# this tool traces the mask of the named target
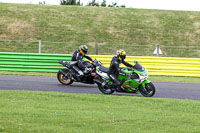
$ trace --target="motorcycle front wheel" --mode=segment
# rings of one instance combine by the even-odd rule
[[[100,91],[104,94],[111,94],[115,91],[109,88],[103,87],[102,85],[98,84],[98,87]]]
[[[61,69],[59,72],[58,70],[57,77],[58,81],[64,85],[69,85],[73,83],[73,80],[72,80],[66,76],[62,73],[61,74]],[[67,74],[69,71],[69,70],[65,70]]]
[[[141,84],[140,87],[140,89],[139,90],[142,95],[146,97],[152,97],[155,93],[156,90],[154,85],[150,82],[151,83],[146,83],[144,88]]]

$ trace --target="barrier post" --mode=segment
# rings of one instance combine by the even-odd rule
[[[96,50],[96,55],[98,55],[98,43],[95,44]]]
[[[41,54],[42,50],[42,42],[43,41],[39,40],[39,48],[38,53]]]
[[[159,51],[160,47],[161,46],[157,45],[157,57],[159,57]]]

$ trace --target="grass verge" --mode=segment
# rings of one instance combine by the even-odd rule
[[[132,132],[138,133],[145,132],[151,133],[160,132],[174,132],[178,133],[189,132],[200,132],[200,102],[192,100],[165,99],[155,98],[134,97],[124,96],[114,96],[90,94],[72,94],[48,92],[11,91],[6,91],[0,90],[0,132],[14,132],[33,133],[38,132],[42,133],[62,132],[97,133],[107,132],[111,133]]]
[[[161,81],[176,82],[188,82],[195,83],[199,83],[200,79],[200,78],[194,77],[180,77],[164,76],[156,76],[150,75],[149,78],[149,80],[156,81]],[[56,76],[56,73],[47,73],[43,72],[45,73],[39,72],[41,73],[37,72],[16,72],[4,71],[0,71],[0,75],[18,75],[33,76],[45,76],[52,77]]]

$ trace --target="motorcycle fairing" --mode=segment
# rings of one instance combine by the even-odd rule
[[[145,89],[146,84],[152,82],[148,80],[144,80],[142,83],[142,85]]]

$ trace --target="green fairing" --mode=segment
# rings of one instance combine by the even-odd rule
[[[118,74],[117,77],[120,81],[121,81],[128,78],[128,76],[126,76]]]
[[[126,76],[118,74],[117,77],[118,79],[122,81],[123,80],[128,78],[128,76]],[[132,71],[128,71],[128,69],[126,69],[124,70],[121,71],[128,74],[132,73]]]
[[[142,72],[138,71],[133,69],[129,71],[126,67],[125,69],[122,69],[122,72],[129,74],[133,73],[133,72],[142,74],[143,76],[146,72],[146,70]],[[119,80],[123,80],[129,77],[127,76],[126,76],[118,74],[118,76],[117,76]]]
[[[134,85],[135,89],[136,87],[137,89],[140,84],[134,80],[130,79],[126,81],[122,84],[122,86],[127,85],[127,87],[124,87],[126,90],[126,92],[131,93],[136,91],[129,88],[128,87],[132,86],[133,87]],[[128,77],[126,74],[126,76],[118,74],[117,78],[121,81],[127,79],[128,79]],[[135,70],[130,70],[130,71],[126,68],[127,69],[122,69],[122,73],[123,72],[127,74],[131,74],[133,72],[135,72]]]
[[[122,69],[122,72],[124,72],[129,74],[133,72],[142,74],[143,76],[146,72],[146,70],[143,71],[143,72],[135,70],[135,69],[130,70],[130,71],[126,68],[127,69]]]
[[[126,88],[126,92],[129,93],[134,93],[135,91],[129,88]]]
[[[126,85],[128,86],[123,88],[126,88],[126,92],[130,93],[135,92],[135,90],[128,88],[128,87],[132,86],[130,87],[135,87],[136,91],[137,90],[137,89],[140,84],[134,80],[131,79],[126,81],[122,84],[122,86]]]
[[[152,82],[148,80],[144,80],[142,83],[142,85],[144,88],[146,84]]]
[[[128,74],[132,73],[132,70],[130,71],[126,68],[121,70],[123,71],[121,72],[130,73]]]
[[[128,88],[129,87],[132,86],[130,87],[135,87],[136,88],[136,92],[137,91],[140,84],[141,83],[139,83],[134,80],[130,79],[126,81],[122,84],[122,86],[126,85],[127,87],[123,87],[126,89],[126,92],[131,93],[135,91],[135,90]],[[133,72],[142,74],[143,76],[146,72],[146,70],[142,72],[138,71],[133,69],[129,71],[126,67],[125,69],[122,69],[122,72],[129,74],[133,73]],[[120,81],[121,81],[128,78],[127,74],[126,76],[118,74],[118,76],[117,76]],[[142,85],[144,88],[146,83],[150,83],[150,81],[149,80],[145,80],[142,84]]]

